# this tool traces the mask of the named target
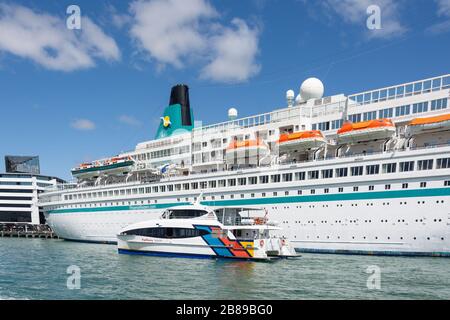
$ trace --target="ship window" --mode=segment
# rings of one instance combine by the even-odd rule
[[[432,170],[433,168],[433,159],[428,159],[430,160],[420,160],[418,161],[418,165],[417,167],[419,171],[428,170]]]
[[[428,110],[428,102],[423,102],[419,103],[413,104],[413,110],[412,110],[414,114],[417,113],[427,112]]]
[[[336,170],[336,176],[339,177],[346,177],[348,174],[348,168],[339,168],[337,169]]]
[[[298,195],[302,195],[302,190],[299,190],[297,191]]]
[[[421,182],[420,185],[421,188],[426,188],[427,184],[426,182]]]
[[[271,175],[271,182],[273,183],[277,183],[281,181],[280,174],[275,174],[277,175]]]
[[[246,178],[238,178],[238,184],[239,186],[243,186],[247,184]]]
[[[278,195],[277,192],[273,192],[273,196],[277,196]]]
[[[379,170],[380,166],[378,165],[368,165],[370,166],[366,166],[366,174],[369,175],[374,175],[379,173]]]
[[[184,183],[183,186],[183,190],[189,190],[190,188],[190,187],[189,183]],[[164,191],[162,188],[164,188],[164,186],[161,186],[161,191],[161,192],[165,192]]]
[[[311,189],[310,192],[311,194],[315,194],[315,189]]]
[[[260,176],[260,182],[261,184],[265,184],[269,183],[269,176]]]
[[[369,186],[369,191],[373,191],[374,190],[374,186],[372,185],[373,186]]]
[[[431,101],[431,111],[444,109],[447,108],[447,98],[443,98],[445,99],[439,99]]]
[[[402,185],[402,189],[408,189],[409,186],[408,183],[403,183]]]
[[[338,187],[338,192],[341,193],[345,190],[343,189],[345,188],[341,187],[339,189]]]
[[[224,179],[220,179],[222,180],[218,180],[219,187],[226,187],[226,180]]]
[[[228,179],[228,186],[231,187],[236,186],[236,179]]]
[[[446,181],[444,181],[444,186],[448,186],[446,187],[450,186],[450,181],[448,180]]]
[[[328,179],[333,177],[333,170],[331,169],[324,169],[326,170],[322,170],[322,178],[324,179]]]
[[[363,166],[358,166],[356,167],[351,167],[351,175],[354,176],[362,176],[363,174]]]
[[[396,171],[396,165],[398,164],[394,163],[390,163],[386,164],[383,164],[383,173],[395,173]]]
[[[379,118],[392,118],[393,116],[393,108],[386,108],[388,109],[383,109],[379,111]]]
[[[442,159],[437,159],[437,169],[443,169],[450,168],[450,158],[440,158]]]
[[[248,180],[249,178],[249,183],[250,185],[254,185],[257,184],[257,177],[249,177]]]
[[[319,171],[317,170],[313,171],[309,171],[308,174],[308,178],[311,180],[319,179]]]
[[[442,83],[443,89],[445,89],[450,88],[450,76],[446,76],[448,77],[443,78],[443,85]]]
[[[266,193],[262,193],[262,195],[261,193],[262,197],[266,197]]]
[[[292,173],[287,173],[282,175],[283,181],[284,182],[291,182],[293,180],[293,176]]]
[[[209,188],[216,188],[216,182],[217,181],[213,180],[208,182],[209,186]]]
[[[410,105],[406,105],[404,106],[396,107],[395,115],[396,117],[408,115],[410,114]]]
[[[175,190],[177,191],[181,191],[181,184],[175,184]]]
[[[305,180],[306,176],[305,172],[296,172],[295,175],[295,180],[297,181],[301,180]]]
[[[390,184],[386,184],[388,185],[385,185],[385,190],[390,190],[391,189],[391,185]]]
[[[371,111],[373,112],[367,112],[363,113],[363,120],[366,121],[372,120],[376,119],[376,111]]]
[[[354,188],[353,186],[353,191],[356,192],[360,191],[359,190],[359,187],[355,186]]]
[[[328,194],[329,193],[329,189],[327,188],[325,188],[324,191],[325,194]]]
[[[414,161],[409,161],[407,162],[400,162],[399,166],[400,168],[400,172],[406,172],[413,171],[414,169]]]

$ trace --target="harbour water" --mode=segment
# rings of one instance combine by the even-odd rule
[[[208,299],[393,299],[450,299],[450,261],[446,258],[423,258],[304,254],[300,259],[265,263],[167,258],[119,255],[114,245],[86,244],[55,240],[2,238],[0,242],[0,299]],[[80,269],[80,289],[69,289],[67,283],[70,276],[67,272],[70,265]],[[379,270],[379,289],[375,276],[366,272],[372,270]]]

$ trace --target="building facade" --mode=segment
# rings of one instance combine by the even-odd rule
[[[0,223],[23,224],[31,224],[36,225],[45,223],[45,220],[42,209],[38,204],[38,196],[47,188],[65,182],[58,178],[47,176],[29,174],[15,173],[2,173],[0,176]]]

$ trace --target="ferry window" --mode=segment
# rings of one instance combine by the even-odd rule
[[[246,178],[238,178],[238,185],[241,186],[245,186],[247,183]]]
[[[219,187],[226,187],[226,180],[224,179],[220,179],[222,180],[218,180]]]
[[[443,169],[450,168],[450,158],[444,158],[440,159],[437,159],[437,169]]]
[[[363,120],[366,121],[372,120],[376,119],[376,111],[371,111],[373,112],[367,112],[363,113]]]
[[[433,159],[428,159],[430,160],[419,160],[418,163],[418,169],[419,171],[428,170],[432,170],[433,168]]]
[[[202,189],[206,189],[207,187],[207,182],[206,181],[202,181],[201,183],[200,181],[200,188]]]
[[[390,184],[386,184],[388,185],[385,185],[385,190],[390,190],[391,189],[391,185]]]
[[[158,192],[158,188],[159,187],[155,186],[153,187],[152,188],[153,192],[156,193]]]
[[[419,83],[415,83],[414,86],[414,92],[417,93],[422,91],[422,82],[417,82]]]
[[[444,109],[447,108],[447,98],[443,99],[439,99],[431,101],[431,111]]]
[[[302,195],[302,190],[299,190],[297,191],[298,195]]]
[[[139,188],[139,192],[140,194],[144,194],[145,190],[145,188]],[[165,186],[160,187],[163,189],[163,193],[165,190]]]
[[[388,109],[379,110],[379,118],[392,118],[393,116],[393,108],[386,108]]]
[[[306,176],[305,172],[296,172],[295,175],[295,180],[299,181],[300,180],[305,180]]]
[[[408,183],[403,183],[402,185],[402,189],[408,189],[408,185],[409,187]]]
[[[366,174],[369,175],[374,175],[379,173],[379,170],[380,166],[378,165],[369,165],[367,166],[366,167]]]
[[[252,192],[251,197],[254,198],[255,196],[254,192],[253,194]]]
[[[358,166],[356,167],[351,167],[351,175],[354,176],[362,176],[363,174],[363,166]]]
[[[356,192],[360,191],[359,190],[359,187],[355,186],[357,187],[353,187],[353,191]]]
[[[241,194],[240,197],[243,198],[244,198],[244,194]]]
[[[261,184],[265,184],[269,183],[269,176],[260,176],[260,182]]]
[[[333,170],[331,169],[324,169],[326,170],[322,170],[322,178],[324,179],[328,179],[333,177]]]
[[[231,194],[230,197],[230,199],[234,199],[234,194]]]
[[[236,186],[236,179],[228,179],[228,186],[231,187]]]
[[[427,80],[429,81],[425,81],[423,84],[423,88],[424,92],[430,92],[431,86],[431,80]]]
[[[395,115],[396,117],[401,116],[409,115],[410,113],[410,105],[406,105],[404,106],[396,107]]]
[[[369,186],[369,191],[373,191],[374,190],[374,186],[372,185],[373,186]]]
[[[380,101],[382,101],[386,100],[387,92],[387,91],[385,88],[384,90],[380,90]]]
[[[315,194],[315,189],[311,189],[310,192],[311,194]]]
[[[181,191],[181,184],[175,184],[175,190],[177,191]]]
[[[389,99],[393,99],[395,96],[395,88],[390,88],[388,91],[388,95]]]
[[[397,98],[403,97],[404,93],[404,86],[401,86],[397,87]]]
[[[379,96],[379,91],[374,91],[373,93],[372,91],[372,96],[373,102],[378,102]]]
[[[339,187],[338,190],[339,193],[341,193],[345,190],[344,189],[343,187]]]
[[[316,130],[317,128],[317,124],[312,124],[312,130]]]
[[[113,196],[113,191],[109,191],[108,194],[110,197]]]
[[[435,79],[432,81],[432,85],[433,89],[439,89],[440,89],[441,83],[441,79],[439,78],[440,79]],[[436,90],[432,90],[434,91]]]
[[[446,187],[450,186],[450,181],[448,180],[446,181],[444,181],[444,186],[448,186]]]
[[[172,192],[174,189],[173,185],[167,185],[167,188],[169,192]],[[149,191],[148,193],[150,193]]]
[[[450,76],[446,76],[448,77],[443,78],[443,85],[442,83],[443,89],[445,89],[450,88]]]
[[[413,89],[413,85],[411,84],[408,85],[407,84],[405,88],[406,96],[411,96]]]
[[[309,171],[308,174],[308,178],[311,180],[319,179],[319,171],[317,170],[313,171]]]
[[[139,229],[127,231],[122,234],[133,235],[149,237],[158,238],[189,238],[203,236],[209,234],[209,232],[205,230],[201,229],[176,228],[175,228],[147,228],[143,229]]]
[[[421,113],[429,111],[428,110],[428,102],[423,102],[419,103],[413,104],[413,114],[417,113]]]
[[[383,173],[395,173],[396,171],[396,165],[398,164],[394,163],[390,163],[386,164],[383,164]]]
[[[266,197],[266,193],[262,193],[262,197]]]
[[[248,178],[249,182],[250,185],[254,185],[257,184],[257,177],[250,177]]]
[[[285,191],[285,196],[289,196],[289,191]]]
[[[420,185],[421,188],[426,188],[427,184],[426,182],[421,182]]]
[[[356,122],[361,122],[361,114],[352,114],[354,115],[349,115],[348,118],[351,122],[358,123]]]
[[[281,181],[280,174],[275,174],[277,175],[271,175],[271,182],[273,183],[277,183]]]
[[[329,189],[327,188],[325,188],[324,191],[325,194],[328,194],[329,193]]]
[[[282,175],[283,181],[284,182],[291,182],[293,180],[293,176],[292,173],[287,173]]]
[[[336,176],[339,177],[346,177],[348,174],[348,168],[339,168],[337,169],[336,170]]]
[[[409,161],[407,162],[400,162],[399,166],[400,168],[400,172],[406,172],[413,171],[414,169],[414,161]]]
[[[190,187],[189,183],[184,183],[183,186],[183,190],[189,190],[190,188]],[[163,192],[164,192],[164,190],[160,190]],[[162,188],[165,186],[160,187]]]
[[[277,196],[278,195],[277,192],[273,192],[273,196]]]
[[[343,124],[343,120],[341,119],[337,120],[333,120],[332,123],[332,128],[333,130],[338,129],[340,129],[341,128]]]
[[[121,190],[120,191],[120,195],[125,195],[125,190],[123,189]]]

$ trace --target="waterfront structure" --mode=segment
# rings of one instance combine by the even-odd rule
[[[45,223],[45,218],[42,207],[38,203],[38,195],[42,193],[47,188],[64,182],[63,180],[53,177],[21,173],[0,173],[0,223],[9,224],[26,224],[37,225]]]
[[[9,155],[5,157],[5,168],[7,173],[26,173],[38,175],[40,174],[40,165],[38,156],[13,156]]]
[[[80,166],[72,170],[77,182],[47,190],[41,197],[41,204],[53,229],[64,239],[98,242],[117,242],[116,233],[130,224],[156,218],[168,207],[190,205],[202,193],[201,204],[213,207],[266,207],[269,218],[280,221],[284,234],[298,251],[422,255],[450,256],[450,114],[449,110],[450,78],[449,74],[355,94],[323,97],[324,88],[320,80],[313,78],[303,82],[297,98],[291,89],[286,94],[286,106],[268,113],[237,119],[237,109],[229,109],[229,121],[194,128],[186,86],[173,87],[169,106],[164,112],[155,140],[139,143],[134,151]]]

